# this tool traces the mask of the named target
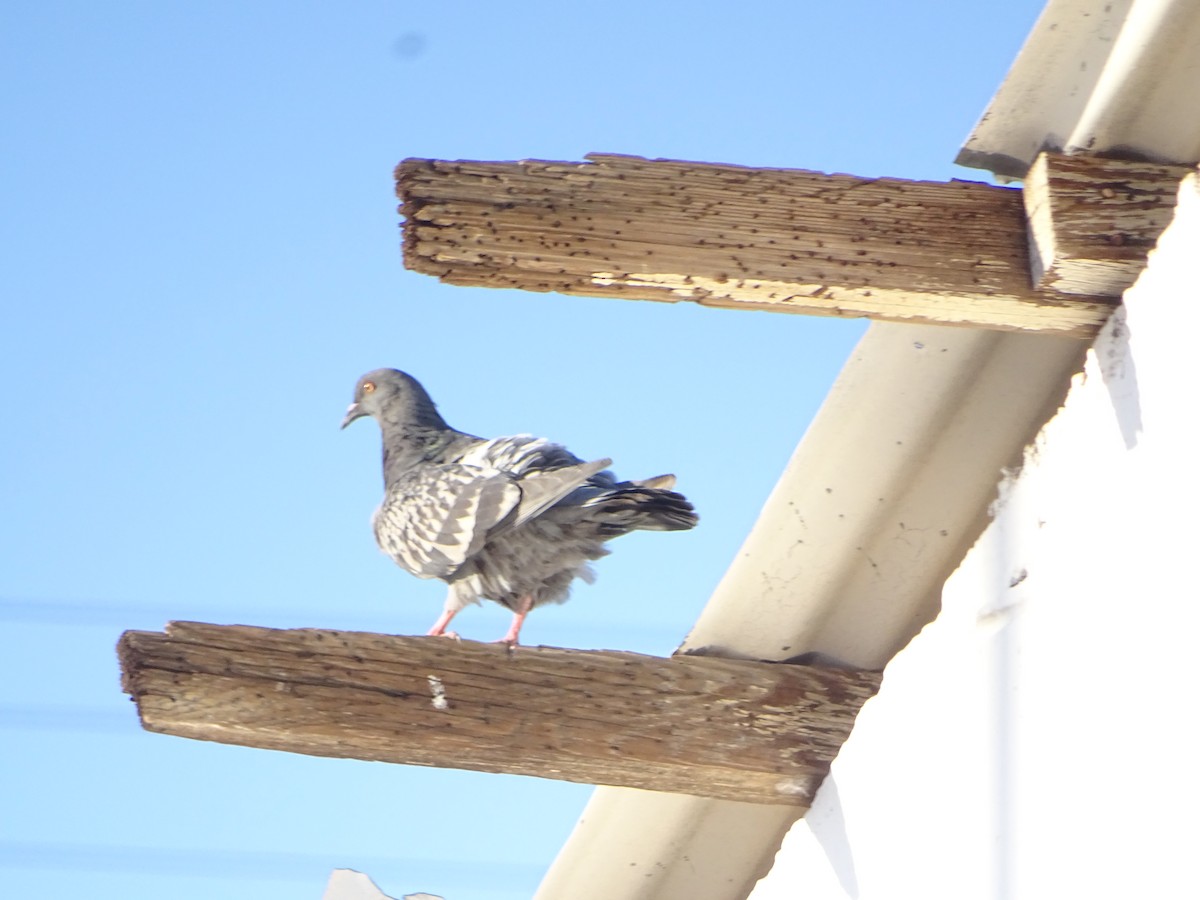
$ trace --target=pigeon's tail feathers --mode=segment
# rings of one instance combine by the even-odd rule
[[[669,490],[650,488],[644,488],[640,491],[647,498],[638,505],[645,517],[639,528],[643,530],[673,531],[688,530],[696,526],[698,517],[692,504],[682,494]]]
[[[674,486],[676,482],[676,476],[672,474],[665,474],[650,478],[634,481],[631,484],[638,487],[659,489],[666,490],[671,490]]]
[[[637,482],[630,482],[622,485],[595,501],[598,508],[595,518],[603,535],[615,536],[637,530],[664,531],[689,530],[699,522],[693,506],[682,494]],[[652,483],[659,479],[647,479]]]

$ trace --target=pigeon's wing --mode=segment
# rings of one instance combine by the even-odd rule
[[[490,532],[513,517],[521,500],[522,490],[504,473],[461,464],[449,464],[417,467],[391,486],[373,521],[376,538],[382,550],[408,571],[422,578],[446,577],[454,573],[482,548]]]
[[[532,471],[520,480],[522,495],[513,524],[515,526],[531,519],[563,500],[593,477],[611,465],[611,459],[603,459],[594,462],[582,463],[563,468]]]
[[[566,498],[574,491],[604,471],[612,463],[609,458],[586,463],[558,444],[528,435],[517,435],[482,442],[463,455],[461,462],[497,469],[509,475],[519,484],[522,494],[515,516],[506,526],[515,527],[535,517]],[[601,480],[610,485],[613,480],[609,477]]]

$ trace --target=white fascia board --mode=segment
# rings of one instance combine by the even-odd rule
[[[942,584],[981,532],[1003,470],[1019,463],[1025,445],[1057,408],[1087,346],[1067,338],[875,322],[859,344],[681,651],[775,660],[816,652],[861,667],[880,668],[937,613]],[[781,839],[798,815],[794,808],[755,805],[599,786],[536,895],[537,900],[732,900],[745,897],[770,866]]]

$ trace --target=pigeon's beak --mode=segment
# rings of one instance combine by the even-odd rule
[[[343,429],[357,419],[367,415],[366,411],[361,408],[360,404],[356,402],[351,404],[348,408],[339,428]]]

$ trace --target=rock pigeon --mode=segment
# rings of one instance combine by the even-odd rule
[[[377,543],[398,565],[419,578],[441,578],[450,585],[443,612],[427,634],[442,635],[458,611],[485,598],[511,609],[514,619],[502,642],[515,646],[527,613],[539,605],[566,601],[573,579],[593,580],[588,562],[608,554],[605,541],[636,530],[674,531],[690,529],[699,521],[689,500],[672,490],[676,477],[665,475],[640,481],[618,481],[607,469],[612,460],[582,461],[560,445],[528,435],[483,439],[454,429],[445,422],[422,385],[410,375],[394,369],[379,369],[360,377],[341,428],[366,415],[381,425],[385,496],[372,521]]]

